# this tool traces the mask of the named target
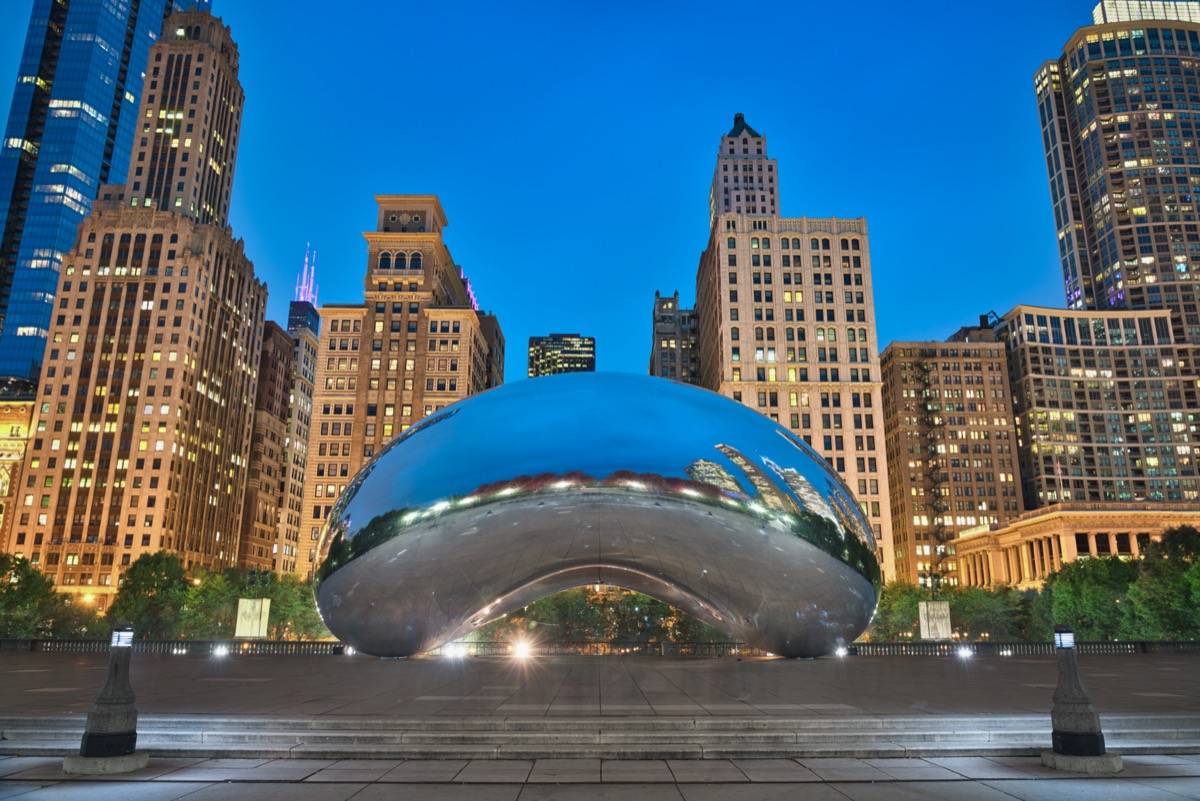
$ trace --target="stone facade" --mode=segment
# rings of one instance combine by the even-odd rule
[[[895,562],[890,520],[879,363],[866,220],[779,217],[776,161],[767,157],[765,140],[738,115],[733,129],[722,137],[710,197],[712,229],[697,272],[696,307],[701,385],[750,406],[792,430],[831,464],[854,492],[875,531],[886,576],[894,576]]]

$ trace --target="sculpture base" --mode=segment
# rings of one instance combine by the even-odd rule
[[[85,757],[77,755],[71,755],[64,758],[63,773],[78,775],[112,775],[132,772],[146,768],[149,762],[149,753],[142,752],[119,756],[107,757]]]
[[[1054,769],[1072,771],[1095,775],[1117,773],[1123,771],[1123,761],[1120,755],[1110,752],[1097,756],[1074,756],[1059,754],[1050,750],[1041,752],[1042,765]]]

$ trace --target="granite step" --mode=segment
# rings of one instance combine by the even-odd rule
[[[1012,756],[1036,754],[1050,745],[1050,723],[1048,715],[958,716],[818,716],[799,718],[678,717],[504,718],[453,717],[406,720],[381,717],[267,717],[204,715],[143,715],[139,721],[139,749],[159,757],[198,757],[231,756],[261,758],[535,759],[548,757],[624,759],[783,758],[829,756],[867,758],[915,756]],[[1200,716],[1115,715],[1103,717],[1107,743],[1117,753],[1200,753]],[[77,749],[85,721],[82,715],[0,717],[0,755],[64,755]]]

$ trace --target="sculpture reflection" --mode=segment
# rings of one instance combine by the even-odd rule
[[[874,612],[880,581],[871,529],[846,486],[825,462],[794,435],[748,408],[710,392],[656,378],[615,374],[571,374],[513,383],[460,402],[405,431],[356,476],[333,509],[322,540],[317,601],[326,624],[335,635],[367,654],[408,655],[428,650],[543,596],[584,584],[611,584],[654,596],[750,644],[781,655],[815,657],[862,633]]]

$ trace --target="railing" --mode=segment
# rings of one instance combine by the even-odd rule
[[[132,648],[134,654],[213,655],[341,655],[348,650],[343,643],[335,641],[270,641],[260,640],[226,641],[140,640],[134,640]],[[50,653],[108,653],[109,640],[47,639],[1,639],[0,651],[32,651]]]
[[[766,651],[739,642],[622,642],[528,642],[521,646],[508,642],[479,642],[451,643],[429,652],[429,656],[470,657],[508,656],[523,652],[533,656],[616,656],[715,657],[770,656]],[[354,654],[353,649],[338,641],[276,641],[256,640],[222,641],[134,640],[132,653],[204,656],[328,656]],[[957,656],[967,652],[976,656],[1052,656],[1055,650],[1052,642],[872,642],[849,644],[845,655],[858,657]],[[1139,654],[1200,654],[1200,641],[1081,641],[1076,644],[1079,654],[1114,655]],[[0,652],[23,651],[50,653],[108,653],[109,640],[43,639],[0,639]]]

